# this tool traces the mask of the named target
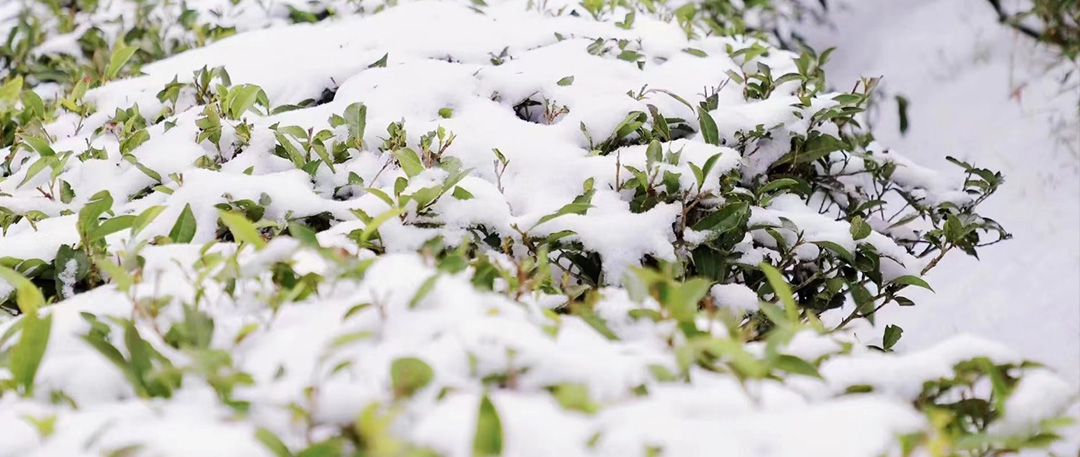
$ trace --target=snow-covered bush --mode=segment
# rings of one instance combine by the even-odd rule
[[[0,324],[0,429],[19,432],[0,446],[0,455],[753,455],[766,456],[989,455],[1052,443],[1062,409],[1076,397],[1062,380],[994,343],[961,336],[927,352],[892,353],[902,328],[870,325],[881,307],[915,305],[902,294],[950,252],[975,255],[980,246],[1009,238],[1004,229],[976,210],[1002,183],[1002,174],[956,160],[956,175],[925,169],[877,143],[858,121],[878,79],[864,78],[849,91],[831,90],[821,69],[831,51],[785,51],[764,36],[718,26],[717,4],[414,1],[376,7],[355,2],[285,3],[271,9],[258,2],[84,2],[31,4],[7,20],[6,79],[0,88],[4,162],[0,193],[2,305],[13,317]]]

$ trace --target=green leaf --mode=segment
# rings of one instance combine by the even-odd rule
[[[883,349],[890,350],[901,338],[903,331],[901,327],[894,325],[887,325],[884,331],[883,342]]]
[[[585,184],[585,191],[572,202],[563,206],[555,213],[543,216],[532,226],[534,228],[546,222],[565,215],[574,214],[580,215],[585,214],[592,207],[591,202],[592,197],[595,191],[592,187],[592,177]]]
[[[478,412],[476,429],[473,442],[473,457],[481,457],[498,456],[502,455],[503,447],[503,437],[501,421],[497,412],[493,404],[488,396],[484,395],[481,400]]]
[[[285,150],[286,154],[296,167],[301,169],[306,165],[307,161],[304,154],[300,151],[292,141],[282,134],[280,128],[279,131],[275,133],[275,137],[279,145]]]
[[[136,235],[157,217],[167,206],[159,205],[148,208],[138,215],[132,223],[131,227],[132,237]]]
[[[771,192],[777,191],[801,185],[799,181],[791,178],[779,178],[781,179],[774,180],[763,186],[758,191],[758,195],[765,195]]]
[[[400,358],[393,361],[391,367],[391,379],[396,398],[406,398],[411,396],[428,385],[434,377],[434,373],[430,366],[421,360],[416,358],[409,357],[407,358]]]
[[[0,101],[11,103],[14,103],[18,98],[22,90],[23,83],[23,79],[21,75],[18,75],[1,86],[0,87]]]
[[[758,305],[759,309],[769,320],[778,325],[784,325],[788,320],[786,315],[782,309],[778,306],[776,304],[763,301],[759,301]]]
[[[230,99],[228,104],[227,111],[229,118],[234,120],[238,119],[248,110],[253,107],[260,97],[260,92],[265,98],[263,91],[259,86],[252,84],[244,84],[230,89],[229,94]]]
[[[950,243],[957,244],[964,244],[964,238],[973,231],[976,230],[974,224],[970,225],[965,225],[964,222],[954,215],[950,214],[946,216],[946,221],[943,228],[946,238]]]
[[[567,76],[560,79],[557,83],[558,86],[568,86],[573,84],[575,78],[572,74],[571,76]]]
[[[868,318],[872,324],[873,322],[873,316],[876,305],[876,300],[866,287],[861,284],[856,283],[849,286],[851,296],[856,304],[856,308],[861,315]]]
[[[833,252],[843,259],[850,263],[854,263],[854,258],[850,251],[834,242],[828,241],[814,241],[813,244]]]
[[[315,443],[298,453],[296,457],[337,457],[346,455],[343,450],[343,440],[336,438],[331,438],[321,442]]]
[[[632,50],[624,50],[617,55],[617,59],[633,62],[635,62],[639,60],[643,57],[642,54]]]
[[[39,418],[27,414],[23,416],[24,419],[35,427],[40,437],[45,438],[52,436],[55,432],[55,426],[57,418],[56,414]]]
[[[859,216],[855,216],[850,222],[850,228],[849,230],[854,240],[858,241],[867,237],[872,233],[871,227]]]
[[[728,358],[732,368],[743,376],[756,379],[762,378],[768,374],[768,370],[762,361],[758,360],[754,355],[747,351],[739,341],[726,338],[714,338],[707,341],[705,348],[715,356]]]
[[[612,136],[615,139],[620,139],[632,133],[642,126],[648,117],[645,113],[638,111],[635,111],[628,113],[627,117],[617,126]]]
[[[48,166],[55,162],[55,157],[50,156],[40,158],[36,161],[28,168],[23,180],[19,183],[17,187],[25,184]]]
[[[302,224],[295,222],[290,222],[288,225],[289,235],[300,242],[304,245],[312,247],[320,247],[316,232],[310,228]]]
[[[382,68],[386,67],[388,60],[388,53],[387,53],[378,60],[368,66],[368,68]]]
[[[553,214],[547,215],[541,218],[534,226],[538,226],[544,223],[561,216],[569,214],[585,214],[592,205],[588,203],[571,203],[563,206],[560,210]]]
[[[181,348],[208,349],[214,334],[215,326],[214,320],[208,314],[185,304],[183,308],[184,320],[178,325],[174,325],[166,335],[166,340],[176,346]],[[171,336],[177,336],[174,340]]]
[[[397,159],[402,169],[410,179],[424,171],[424,167],[415,151],[409,148],[402,148],[392,152],[393,156]]]
[[[792,324],[798,321],[798,309],[791,288],[780,272],[776,268],[769,264],[762,262],[759,267],[765,275],[777,298],[783,303],[787,318]]]
[[[652,129],[658,138],[664,141],[670,141],[671,137],[670,127],[666,119],[653,104],[649,104],[648,106],[652,120]]]
[[[365,105],[361,103],[352,103],[345,109],[344,114],[349,137],[353,141],[357,148],[361,148],[366,127],[366,113],[367,109]],[[385,62],[386,55],[384,57],[383,66]]]
[[[323,163],[325,163],[332,173],[336,173],[336,169],[334,165],[334,161],[324,145],[321,143],[313,143],[312,148],[316,153],[319,157]]]
[[[910,285],[924,288],[931,291],[934,291],[930,285],[924,280],[916,276],[912,275],[905,275],[894,279],[890,282],[893,284],[897,284]]]
[[[26,109],[36,118],[46,118],[47,114],[44,102],[41,97],[31,90],[22,92],[21,99]],[[0,100],[3,100],[3,96],[0,96]],[[2,88],[0,88],[0,92],[2,92]]]
[[[56,155],[55,151],[51,147],[48,140],[32,136],[21,136],[20,138],[23,144],[30,147],[33,151],[37,152],[40,157],[50,157]]]
[[[124,340],[129,356],[127,367],[136,386],[136,391],[140,385],[143,390],[140,395],[145,397],[156,398],[170,398],[175,390],[180,384],[180,373],[173,369],[172,363],[140,335],[133,321],[124,319]]]
[[[780,369],[789,373],[798,374],[818,378],[822,378],[816,367],[812,364],[798,357],[791,355],[783,354],[776,359],[775,366]]]
[[[710,231],[718,234],[722,234],[735,229],[742,225],[749,217],[750,211],[749,204],[745,202],[735,202],[726,205],[719,210],[709,215],[692,226],[692,229],[696,231]]]
[[[431,292],[439,279],[439,274],[437,273],[427,278],[424,282],[423,282],[409,302],[409,308],[413,308]]]
[[[285,444],[281,441],[279,437],[271,431],[261,427],[256,430],[255,435],[256,439],[260,442],[276,457],[293,457],[293,455]]]
[[[45,302],[44,296],[38,288],[29,280],[21,274],[11,269],[4,266],[0,266],[0,278],[4,279],[15,288],[17,305],[22,313],[26,315],[35,314],[40,307],[44,306]]]
[[[125,65],[138,49],[136,46],[128,46],[119,40],[110,56],[109,63],[107,67],[105,76],[107,80],[115,79],[124,65]]]
[[[94,265],[111,280],[112,283],[115,284],[118,290],[126,292],[134,283],[134,278],[122,267],[114,263],[107,258],[103,257],[91,259]]]
[[[60,199],[62,203],[71,203],[75,197],[75,193],[73,189],[70,184],[66,181],[60,180]]]
[[[135,380],[131,378],[131,372],[127,369],[128,365],[126,360],[120,351],[106,339],[106,335],[94,330],[98,326],[103,327],[106,331],[110,328],[105,324],[100,322],[92,314],[84,313],[83,317],[91,322],[91,329],[90,333],[83,335],[83,339],[93,347],[108,360],[124,372],[125,376],[134,384]]]
[[[34,380],[49,341],[52,318],[51,314],[43,319],[39,318],[36,313],[24,314],[19,342],[12,350],[10,358],[10,370],[15,381],[21,388],[24,395],[29,396],[33,394]]]
[[[226,211],[219,209],[219,218],[229,229],[235,240],[254,246],[256,250],[260,250],[265,247],[266,243],[252,222],[247,219],[243,214]]]
[[[651,168],[653,164],[661,163],[663,159],[663,149],[660,141],[654,139],[648,144],[646,151],[647,166]]]
[[[394,207],[376,216],[368,223],[364,227],[361,232],[360,239],[360,244],[362,245],[367,242],[380,226],[388,220],[401,214],[404,210]]]
[[[144,389],[147,387],[146,379],[148,374],[152,368],[151,354],[148,343],[142,338],[132,321],[126,320],[124,327],[124,342],[129,354],[128,369],[137,383],[141,385]]]
[[[596,413],[598,405],[591,400],[587,386],[579,383],[563,383],[555,386],[552,393],[557,402],[564,408],[584,412],[588,414]]]
[[[846,148],[846,144],[842,141],[830,135],[817,135],[809,138],[804,143],[801,151],[795,151],[786,155],[776,162],[778,164],[785,163],[794,160],[795,163],[803,163],[812,162],[828,155],[836,151],[842,150]]]
[[[351,332],[336,336],[328,345],[332,348],[339,348],[356,342],[373,338],[376,335],[370,331],[363,330],[359,331]]]
[[[186,204],[180,215],[175,223],[169,233],[169,238],[176,243],[190,243],[194,237],[197,227],[197,223],[191,208],[190,204]]]
[[[703,299],[710,289],[712,282],[703,278],[693,278],[681,284],[671,286],[666,298],[662,304],[671,314],[672,318],[680,322],[692,322],[697,314],[699,302]]]
[[[896,95],[896,99],[898,108],[899,120],[899,129],[901,134],[905,134],[909,127],[908,113],[909,101],[906,97],[900,95]]]
[[[703,166],[700,170],[700,176],[698,179],[698,186],[700,191],[709,175],[722,155],[720,152],[709,157],[705,162]]]
[[[87,234],[87,241],[91,242],[102,239],[111,234],[130,228],[135,220],[137,216],[129,215],[123,215],[111,218],[102,223]]]
[[[796,81],[802,81],[806,79],[803,75],[796,73],[789,73],[781,76],[774,81],[773,82],[773,87],[778,86],[787,82]]]
[[[71,278],[78,282],[86,278],[90,268],[90,262],[85,251],[74,249],[68,245],[61,245],[58,249],[52,264],[53,264],[55,288],[60,299],[67,298],[64,294],[64,275],[70,267],[69,263],[74,261],[74,272],[71,272]]]
[[[612,331],[605,321],[588,306],[576,306],[572,308],[572,313],[578,316],[602,336],[609,340],[615,341],[619,339],[617,335]]]
[[[131,154],[125,154],[121,157],[130,163],[134,166],[140,171],[158,183],[162,183],[162,178],[160,174],[154,170],[150,168],[139,162],[135,156]],[[146,130],[141,130],[144,132]]]
[[[474,198],[474,195],[460,186],[456,186],[452,194],[453,197],[459,200],[468,200]]]
[[[122,155],[128,154],[150,139],[150,135],[145,129],[141,129],[134,132],[130,135],[124,138],[121,142],[119,148]]]
[[[385,192],[376,188],[372,187],[367,189],[367,191],[378,198],[389,206],[394,206],[394,200]]]
[[[719,146],[720,144],[720,140],[717,126],[714,119],[711,116],[703,107],[698,107],[698,116],[700,132],[704,141],[708,144]]]

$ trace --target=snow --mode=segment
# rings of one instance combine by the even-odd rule
[[[711,295],[718,305],[722,306],[729,307],[740,312],[749,312],[758,309],[758,297],[756,293],[747,286],[740,284],[718,284],[713,286],[710,290]]]
[[[59,278],[62,284],[62,297],[70,297],[74,295],[74,287],[76,280],[77,268],[78,262],[74,259],[70,259],[63,265],[63,269],[59,273]]]
[[[1080,139],[1076,123],[1066,124],[1080,100],[1077,86],[1061,86],[1059,76],[1069,68],[1052,68],[1041,74],[1048,61],[1044,51],[996,22],[993,12],[978,0],[956,1],[918,0],[895,6],[884,1],[848,2],[836,11],[834,28],[805,31],[812,45],[819,47],[838,45],[857,37],[861,46],[839,46],[827,68],[832,80],[847,80],[862,75],[885,75],[882,90],[910,98],[910,131],[900,135],[895,100],[885,99],[877,114],[877,140],[941,170],[955,169],[943,160],[947,154],[1005,173],[1006,184],[987,204],[986,215],[1002,223],[1015,239],[980,250],[981,261],[961,256],[946,258],[927,278],[937,293],[921,292],[912,297],[920,306],[885,311],[881,317],[909,329],[900,344],[904,347],[922,347],[959,332],[970,332],[1005,343],[1030,358],[1050,363],[1075,384],[1080,382],[1080,243]]]
[[[1068,380],[1074,397],[1080,390],[1080,257],[1080,132],[1075,111],[1080,102],[1080,90],[1075,81],[1076,62],[1054,65],[1047,51],[1000,24],[991,9],[979,0],[950,1],[920,0],[898,4],[877,1],[843,2],[831,15],[834,26],[801,30],[813,47],[839,46],[826,70],[832,80],[884,74],[882,89],[887,95],[875,115],[875,136],[879,142],[906,153],[920,163],[942,170],[954,168],[943,160],[948,155],[1005,173],[1006,183],[985,205],[985,214],[1001,223],[1015,238],[980,250],[980,260],[959,256],[946,258],[927,277],[936,292],[918,291],[910,297],[920,304],[914,308],[884,309],[879,318],[905,328],[900,350],[927,348],[958,333],[971,333],[1003,343],[1027,358],[1046,363]],[[909,131],[901,135],[894,94],[909,98]],[[1061,84],[1065,71],[1074,71],[1071,83]],[[1068,415],[1080,418],[1080,410],[1074,407]],[[1080,440],[1080,429],[1073,428],[1073,440]]]
[[[98,110],[86,119],[67,113],[46,126],[58,151],[104,148],[107,160],[72,160],[58,173],[76,192],[71,204],[58,203],[35,190],[50,179],[46,172],[19,186],[32,162],[15,161],[13,174],[0,182],[0,205],[21,214],[37,209],[48,216],[32,225],[24,218],[0,238],[0,257],[51,262],[60,246],[80,243],[76,214],[97,191],[108,190],[114,199],[113,215],[136,215],[160,204],[165,209],[140,232],[111,234],[108,255],[142,281],[127,290],[113,283],[75,294],[73,259],[59,271],[64,300],[43,308],[54,325],[32,396],[0,396],[0,426],[15,437],[0,444],[0,456],[99,455],[131,447],[139,455],[272,455],[254,435],[263,427],[295,450],[357,424],[365,410],[385,415],[394,436],[451,456],[471,456],[478,404],[487,395],[499,413],[507,456],[645,456],[653,447],[668,455],[750,455],[766,457],[867,456],[897,453],[899,435],[929,430],[926,417],[912,406],[924,383],[950,377],[956,364],[978,358],[1011,365],[1042,353],[963,335],[893,354],[863,348],[861,330],[820,333],[808,324],[783,344],[738,343],[719,319],[699,315],[697,325],[752,357],[783,354],[820,364],[821,378],[797,373],[748,379],[691,366],[681,373],[690,345],[674,321],[635,314],[667,312],[653,299],[633,300],[622,280],[645,259],[676,260],[681,235],[699,243],[707,235],[677,229],[684,216],[676,204],[660,203],[643,212],[631,211],[628,192],[619,190],[621,167],[650,168],[645,146],[626,146],[602,155],[593,152],[631,112],[649,113],[651,105],[666,116],[695,120],[698,114],[660,89],[694,101],[717,89],[719,107],[709,113],[724,139],[764,123],[786,133],[807,133],[789,92],[751,103],[734,87],[719,88],[727,70],[745,66],[728,56],[735,39],[710,37],[689,41],[678,25],[641,12],[630,29],[603,21],[502,1],[480,8],[467,1],[414,2],[313,24],[287,25],[282,8],[208,0],[192,2],[199,11],[224,10],[220,24],[237,24],[241,34],[146,65],[143,74],[103,85],[86,94]],[[157,92],[175,77],[185,83],[200,67],[225,65],[234,84],[259,84],[275,107],[337,91],[326,104],[275,114],[245,113],[253,133],[247,145],[227,126],[220,145],[195,141],[200,110],[191,97],[179,103],[173,126],[149,125],[150,139],[131,153],[162,176],[164,190],[142,191],[158,183],[119,155],[119,138],[96,132],[115,110],[137,105],[144,114],[162,110]],[[528,275],[517,262],[527,240],[566,231],[564,239],[600,256],[602,275],[590,305],[603,324],[575,314],[556,314],[566,297],[519,284]],[[360,246],[351,235],[370,227],[393,206],[377,194],[412,195],[443,182],[451,172],[431,167],[411,177],[378,148],[391,122],[402,122],[410,145],[440,126],[456,135],[443,160],[456,159],[468,173],[457,185],[473,198],[445,194],[422,215],[414,199],[381,223],[378,243]],[[868,242],[891,259],[887,277],[917,273],[922,266],[881,233],[854,241],[849,224],[820,214],[791,194],[752,209],[752,223],[773,227],[785,238],[832,242],[849,250]],[[751,180],[783,153],[780,140],[749,157],[694,136],[661,143],[662,151],[682,154],[654,168],[678,174],[677,191],[695,195],[716,190],[720,176],[736,169]],[[275,154],[274,124],[344,135],[327,120],[357,101],[369,109],[363,151],[353,150],[335,172],[322,165],[312,176]],[[183,382],[166,398],[140,398],[124,374],[83,338],[93,328],[83,313],[95,314],[124,357],[133,356],[121,339],[124,318],[174,367]],[[332,227],[317,234],[320,248],[280,235],[259,248],[219,241],[218,206],[244,200],[262,203],[269,231],[281,231],[290,220],[329,213]],[[200,371],[206,355],[165,344],[169,329],[185,320],[182,304],[193,306],[215,322],[209,348],[231,356],[227,369],[249,375],[230,395],[252,405],[249,413],[229,409]],[[1048,371],[1036,370],[1007,401],[1003,432],[1024,433],[1074,399],[1067,383]],[[480,227],[519,243],[511,248],[479,250],[490,262],[517,274],[492,279],[492,291],[478,286],[479,266],[451,270],[420,250],[438,236],[451,246]],[[893,154],[906,183],[940,198],[954,198],[951,177]],[[390,372],[395,359],[420,358],[434,371],[430,384],[400,399]],[[758,295],[744,284],[714,284],[709,291],[718,306],[740,312],[758,309]],[[586,51],[595,38],[622,39],[643,56],[643,65]],[[735,248],[753,265],[776,251],[752,245],[776,243],[761,227]],[[197,224],[191,243],[159,244],[188,206]],[[528,99],[568,107],[567,114],[516,116],[514,106]],[[1077,250],[1061,229],[1044,227],[1064,245],[1062,258],[1048,264],[1073,272]],[[579,387],[596,412],[561,405],[556,393],[563,386]],[[40,438],[24,417],[57,417],[54,436]],[[793,68],[793,54],[777,51],[764,58],[777,75]],[[946,324],[910,326],[896,315],[919,344],[936,339],[924,335]],[[53,36],[38,52],[67,53],[71,36]],[[698,186],[690,170],[718,157],[705,186]],[[550,217],[584,193],[591,196],[587,209]],[[956,279],[935,300],[971,298]],[[914,139],[930,136],[918,126],[896,143],[921,151]],[[92,20],[132,14],[119,1]],[[1048,290],[1057,299],[1075,298],[1066,280]],[[565,261],[537,280],[561,281]],[[827,93],[815,99],[808,113],[832,104]],[[1066,200],[1039,199],[1070,215]],[[286,285],[277,269],[295,272],[296,285]],[[850,395],[850,387],[874,386],[871,394]],[[0,336],[22,321],[0,320]],[[999,260],[978,265],[987,271],[1010,263]],[[1029,288],[997,289],[1004,294],[1030,294]],[[809,244],[796,253],[805,258],[819,249]],[[204,156],[220,169],[194,166]],[[350,172],[364,179],[363,187],[348,182]],[[386,54],[386,67],[368,68]],[[708,57],[683,52],[692,45]],[[505,49],[506,63],[493,62]]]
[[[820,369],[822,375],[840,391],[854,385],[869,385],[877,391],[915,397],[921,391],[924,382],[947,378],[957,363],[978,358],[985,358],[998,365],[1016,363],[1021,360],[1016,354],[999,344],[968,335],[961,335],[924,349],[890,357],[877,352],[867,352],[850,357],[833,359],[825,362]]]
[[[1051,415],[1062,414],[1076,395],[1075,391],[1066,381],[1046,370],[1038,370],[1025,377],[1020,382],[1005,403],[1005,416],[999,424],[995,424],[998,428],[998,432],[1007,435],[1015,435],[1027,433],[1037,428],[1042,418]]]
[[[570,236],[599,254],[604,264],[604,276],[610,282],[618,282],[629,266],[637,264],[643,255],[651,255],[664,260],[675,261],[673,246],[674,236],[670,228],[681,210],[676,205],[662,204],[640,214],[630,213],[629,203],[621,200],[615,192],[600,192],[593,199],[593,207],[587,215],[572,214],[557,218],[536,227],[534,234],[543,235],[571,229],[576,235]]]

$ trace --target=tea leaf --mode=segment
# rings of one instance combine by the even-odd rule
[[[475,433],[473,443],[473,457],[483,457],[498,456],[502,455],[503,447],[503,435],[501,422],[498,414],[493,404],[488,396],[484,395],[481,400],[479,407]]]
[[[197,223],[191,208],[190,204],[185,204],[185,206],[169,233],[169,238],[176,243],[190,243],[196,234]]]
[[[430,366],[421,360],[416,358],[408,357],[410,358],[401,358],[394,360],[391,366],[391,380],[396,397],[401,398],[409,397],[429,384],[434,377],[434,373]]]

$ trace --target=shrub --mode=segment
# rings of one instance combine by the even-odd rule
[[[976,255],[980,247],[1009,238],[1007,231],[977,210],[1002,184],[1002,174],[954,159],[956,177],[925,169],[877,143],[859,121],[878,80],[862,79],[848,92],[831,91],[822,69],[832,50],[785,52],[761,34],[722,24],[719,15],[746,14],[714,3],[678,7],[585,1],[582,5],[420,3],[358,11],[348,22],[297,26],[256,47],[242,35],[170,58],[167,51],[125,66],[139,51],[115,44],[106,65],[67,66],[68,84],[56,97],[39,97],[42,78],[20,62],[0,90],[0,106],[11,131],[0,203],[5,238],[0,243],[10,320],[2,325],[3,417],[28,417],[45,441],[31,444],[60,453],[67,422],[93,429],[116,422],[84,448],[106,453],[201,453],[224,450],[227,438],[239,454],[312,455],[688,454],[701,445],[720,453],[762,448],[779,455],[800,455],[803,438],[830,455],[904,454],[991,455],[1054,442],[1060,410],[1030,400],[1026,392],[1045,391],[1062,403],[1075,399],[1060,380],[993,343],[961,338],[920,354],[891,353],[903,330],[888,324],[874,347],[854,336],[884,305],[914,306],[904,291],[932,286],[920,278],[950,252]],[[321,5],[275,13],[289,22],[321,22],[344,8]],[[198,423],[196,449],[145,438]],[[102,413],[102,405],[159,405],[160,413]],[[84,367],[90,391],[61,373],[64,366]],[[159,58],[163,69],[135,75],[140,65]],[[425,34],[383,41],[412,26]],[[150,2],[165,16],[178,7]]]

